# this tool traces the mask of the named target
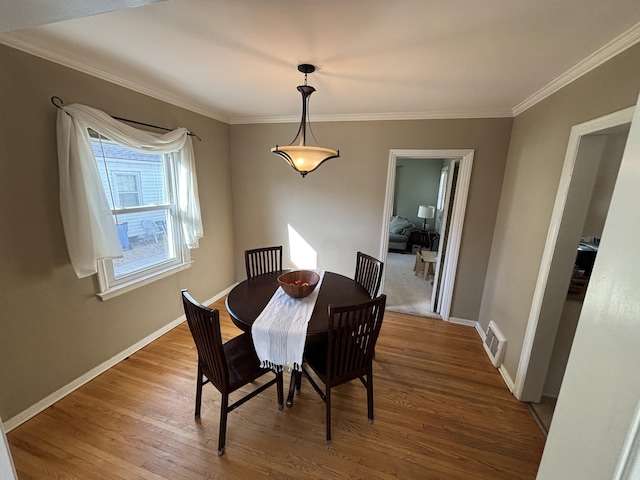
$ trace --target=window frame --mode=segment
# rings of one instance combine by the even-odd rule
[[[111,212],[115,221],[118,215],[137,213],[164,211],[167,219],[165,230],[168,242],[168,247],[173,254],[172,258],[160,262],[117,277],[115,272],[113,259],[102,259],[97,262],[98,296],[104,301],[128,292],[186,269],[190,267],[193,262],[183,234],[178,213],[178,164],[173,153],[156,153],[162,156],[165,195],[168,201],[161,204],[143,205],[135,207],[117,207],[113,205]],[[127,148],[129,148],[100,134],[99,138],[91,138],[91,141],[109,142]],[[142,197],[144,188],[140,174],[132,173],[137,176],[140,201],[144,202]],[[103,158],[96,158],[96,162],[101,162]],[[112,174],[121,173],[118,169]],[[118,194],[116,185],[115,194]]]

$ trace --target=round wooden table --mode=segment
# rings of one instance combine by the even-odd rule
[[[365,288],[351,278],[333,272],[325,272],[318,296],[307,329],[307,342],[325,338],[329,328],[328,305],[344,306],[362,303],[371,300]],[[243,331],[250,332],[253,323],[267,304],[279,286],[277,280],[278,276],[291,270],[284,270],[250,278],[236,285],[229,293],[226,300],[226,307],[234,324]],[[289,394],[287,401],[287,406],[291,407],[296,386],[299,390],[300,378],[299,372],[292,372]]]

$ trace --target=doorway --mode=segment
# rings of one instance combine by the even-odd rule
[[[439,273],[437,284],[434,280],[434,295],[437,295],[438,301],[432,312],[444,320],[449,320],[460,246],[473,160],[474,150],[390,150],[385,205],[382,220],[382,238],[380,250],[380,258],[387,262],[389,234],[389,224],[393,211],[397,160],[402,159],[451,159],[459,164],[456,186],[456,194],[448,208],[449,215],[447,237],[446,243],[439,241],[435,271]],[[447,255],[442,255],[443,248]],[[382,288],[384,292],[384,278]]]
[[[602,167],[618,162],[608,190],[612,191],[634,109],[633,107],[573,127],[570,139],[537,281],[515,384],[514,394],[520,401],[540,403],[545,392],[557,397],[579,315],[581,304],[568,304],[568,292],[576,275],[578,252],[585,240],[585,227],[595,232],[602,228],[610,197],[600,200],[600,227],[593,227],[590,205],[598,196],[602,197]],[[596,244],[598,235],[594,235],[591,243]]]
[[[393,219],[390,228],[388,251],[384,271],[384,292],[387,296],[386,310],[422,317],[441,317],[433,314],[432,295],[434,277],[435,257],[439,240],[439,235],[442,230],[440,221],[442,206],[437,210],[439,195],[445,195],[447,184],[442,185],[442,193],[440,192],[442,171],[448,169],[449,160],[436,159],[397,158],[394,188]],[[403,232],[396,232],[401,227]]]

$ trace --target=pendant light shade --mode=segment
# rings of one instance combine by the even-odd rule
[[[339,157],[339,151],[333,149],[317,146],[311,146],[307,145],[307,131],[313,136],[310,127],[308,105],[310,96],[315,90],[315,88],[307,85],[307,74],[315,71],[315,66],[307,64],[302,64],[298,66],[298,70],[305,74],[305,84],[297,87],[302,96],[302,114],[301,121],[298,132],[289,146],[282,146],[276,145],[270,151],[282,157],[292,168],[300,173],[304,177],[309,173],[315,170],[324,162],[330,159]]]

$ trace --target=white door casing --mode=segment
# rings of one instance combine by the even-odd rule
[[[389,224],[392,214],[394,195],[397,158],[428,159],[436,159],[451,158],[460,160],[460,170],[452,214],[447,250],[447,254],[442,271],[441,288],[441,311],[438,312],[443,320],[449,320],[461,240],[474,155],[474,149],[428,150],[390,149],[384,210],[382,215],[380,257],[386,263],[388,250],[389,230]],[[382,291],[384,291],[384,278],[383,280]]]

